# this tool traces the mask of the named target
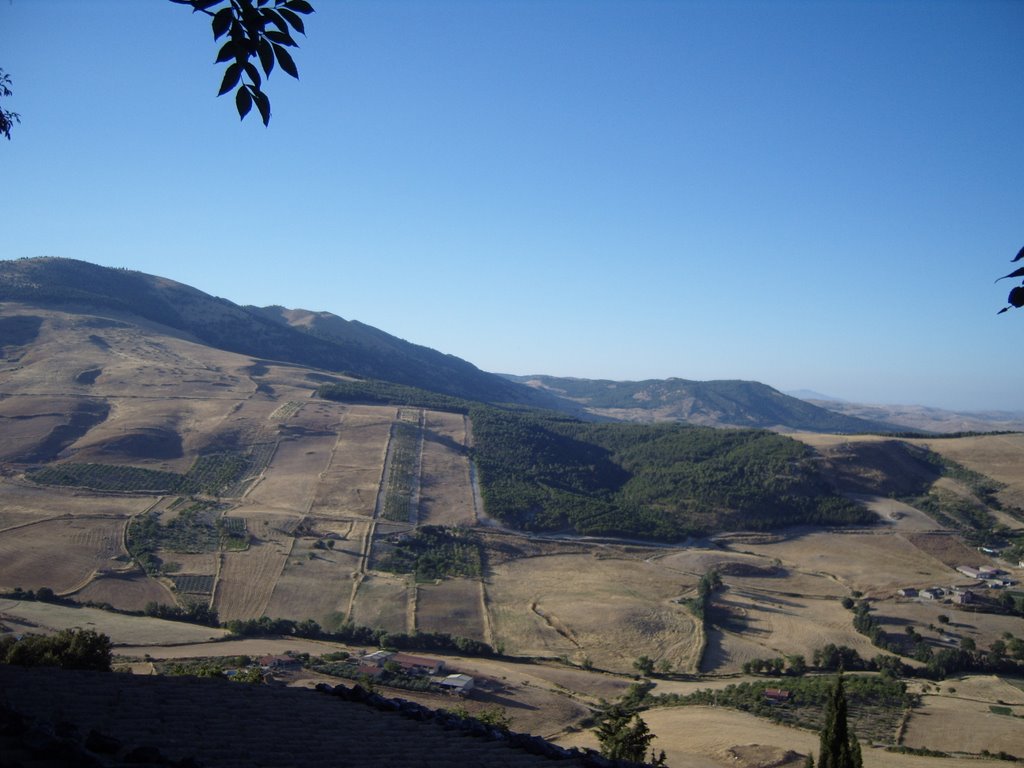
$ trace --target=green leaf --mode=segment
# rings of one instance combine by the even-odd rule
[[[269,124],[271,114],[269,98],[259,89],[251,89],[252,95],[265,127]]]
[[[300,33],[305,34],[304,24],[302,18],[292,11],[285,8],[282,8],[279,12],[282,17],[294,28]]]
[[[253,101],[247,87],[244,86],[237,89],[235,100],[236,106],[240,119],[244,119],[251,109]]]
[[[234,89],[240,80],[242,68],[238,62],[234,62],[226,68],[223,80],[219,91],[218,96],[222,95]]]
[[[211,24],[215,41],[227,33],[233,19],[233,10],[230,6],[219,10],[212,18]]]
[[[265,74],[268,78],[274,66],[274,55],[271,43],[264,38],[260,38],[257,49],[260,62],[263,68]]]
[[[289,52],[283,47],[273,43],[273,48],[278,62],[283,70],[298,80],[298,71],[293,59]]]
[[[271,30],[266,33],[266,38],[275,43],[291,47],[297,47],[296,42],[288,34],[279,31]]]
[[[314,13],[313,7],[305,0],[286,0],[284,7],[301,14],[307,14]]]

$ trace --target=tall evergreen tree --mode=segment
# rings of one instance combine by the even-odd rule
[[[818,768],[860,768],[860,749],[855,737],[849,731],[847,721],[847,704],[844,691],[842,674],[840,673],[826,703],[824,725],[821,732],[818,762]]]

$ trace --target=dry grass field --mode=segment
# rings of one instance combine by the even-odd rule
[[[294,542],[293,533],[299,518],[269,512],[246,509],[245,522],[252,537],[249,549],[238,552],[221,552],[213,606],[222,620],[257,618],[265,614],[276,584],[284,570]]]
[[[979,648],[985,648],[1008,632],[1017,636],[1024,636],[1024,620],[1018,617],[967,611],[954,604],[917,599],[890,599],[873,603],[873,614],[885,631],[894,634],[903,634],[909,625],[925,638],[935,641],[939,647],[953,647],[965,638],[972,638]],[[949,623],[944,625],[937,619],[941,614],[949,617]]]
[[[59,450],[62,461],[121,463],[184,473],[203,451],[244,451],[259,443],[272,458],[227,517],[244,517],[252,542],[248,550],[191,554],[156,551],[178,576],[216,576],[212,605],[223,619],[275,616],[336,626],[343,618],[394,632],[437,631],[486,640],[516,654],[592,663],[601,673],[553,662],[520,663],[499,659],[451,659],[452,666],[496,682],[466,706],[502,705],[513,718],[513,728],[594,745],[592,734],[568,734],[600,699],[612,700],[626,692],[637,656],[668,661],[676,671],[696,673],[704,634],[680,598],[691,597],[700,576],[715,568],[725,587],[716,592],[703,667],[714,678],[657,680],[658,692],[735,683],[745,660],[812,652],[828,642],[851,646],[867,658],[880,652],[852,629],[852,614],[838,602],[858,590],[873,600],[874,614],[887,632],[903,633],[908,625],[946,648],[966,637],[985,647],[1006,632],[1024,635],[1021,619],[964,612],[951,605],[894,599],[897,588],[956,584],[955,565],[989,563],[922,512],[884,495],[858,497],[882,522],[872,529],[847,533],[805,529],[773,535],[726,536],[688,548],[625,547],[587,541],[559,542],[493,531],[481,534],[487,543],[486,609],[477,580],[453,579],[415,586],[409,577],[375,572],[364,556],[387,536],[409,527],[373,519],[394,420],[420,416],[417,409],[324,402],[311,397],[324,374],[218,351],[148,326],[148,336],[115,317],[92,319],[44,310],[39,340],[20,360],[0,359],[0,461],[7,462],[0,477],[0,589],[46,587],[130,610],[180,598],[162,581],[145,578],[123,557],[122,532],[126,521],[157,503],[157,498],[34,486],[23,479],[25,464],[9,463],[36,450]],[[777,768],[817,745],[816,736],[727,710],[693,707],[657,710],[644,714],[673,765],[694,768]],[[1000,705],[1024,715],[1024,693],[993,678],[966,678],[934,685],[910,720],[905,740],[909,746],[1023,753],[1021,719],[991,711]],[[424,411],[419,480],[419,524],[472,526],[477,522],[467,447],[472,438],[463,415]],[[96,627],[141,656],[166,643],[200,643],[223,632],[193,625],[0,599],[0,621],[18,631],[51,631],[68,626]],[[1024,507],[1024,434],[913,441],[1009,486],[998,494],[1004,503]],[[285,648],[322,652],[333,646],[298,640],[247,640],[158,650],[165,655],[257,654]],[[867,768],[965,767],[964,759],[938,761],[872,750],[865,754]],[[67,427],[102,400],[110,407],[104,419],[63,442],[46,439],[55,427]],[[853,443],[892,443],[891,438],[799,435],[807,444],[840,454]],[[938,485],[959,494],[961,486],[943,479]],[[1024,525],[1000,512],[999,520],[1015,528]],[[176,516],[166,498],[164,524]]]
[[[289,511],[300,515],[309,512],[316,494],[321,472],[327,468],[336,439],[333,433],[282,438],[261,480],[251,488],[246,497],[248,502],[270,508]]]
[[[130,516],[148,509],[155,501],[153,497],[124,496],[96,494],[78,490],[33,485],[0,478],[0,531],[13,525],[50,518],[68,516]]]
[[[343,518],[351,516],[373,517],[392,422],[396,416],[396,408],[390,407],[352,405],[346,407],[336,443],[333,448],[329,465],[321,471],[315,498],[309,510],[310,515],[321,518]]]
[[[320,540],[304,537],[296,539],[283,571],[274,585],[271,597],[265,609],[266,615],[277,618],[291,618],[299,621],[311,618],[322,624],[328,616],[334,613],[347,611],[353,585],[353,576],[358,564],[358,558],[343,546],[346,542],[337,543],[334,549],[315,548],[314,543]]]
[[[99,570],[120,570],[126,565],[113,559],[126,554],[122,544],[122,533],[126,519],[114,517],[80,517],[46,520],[8,530],[0,534],[0,589],[6,591],[19,587],[31,589],[47,586],[59,594],[80,588]]]
[[[642,560],[623,560],[582,555],[553,555],[512,561],[494,566],[487,582],[494,638],[513,653],[543,656],[566,656],[577,661],[588,657],[598,668],[629,672],[632,660],[643,654],[657,660],[665,659],[677,669],[695,670],[698,635],[693,618],[687,609],[673,601],[694,588],[696,579]]]
[[[19,632],[41,633],[52,632],[73,628],[93,629],[109,636],[114,645],[183,645],[219,639],[227,635],[226,630],[146,617],[129,616],[87,607],[76,608],[53,604],[0,598],[0,622]]]
[[[867,638],[855,632],[852,626],[851,614],[835,597],[809,598],[744,587],[729,587],[715,595],[714,621],[719,628],[710,632],[701,670],[721,674],[733,674],[741,671],[744,661],[801,654],[810,659],[812,651],[830,643],[852,647],[865,658],[871,658],[879,652]],[[729,585],[729,577],[725,577],[725,583]]]
[[[160,582],[139,572],[121,575],[105,575],[94,579],[74,595],[75,599],[83,602],[106,603],[119,610],[132,611],[141,611],[151,602],[171,606],[176,604],[175,598],[172,592]]]
[[[648,710],[643,717],[656,737],[652,745],[655,750],[665,749],[668,765],[690,768],[773,768],[802,765],[803,755],[818,752],[818,735],[813,732],[776,724],[743,712],[722,708],[691,706]],[[970,757],[940,759],[888,752],[883,749],[864,746],[863,760],[865,768],[998,768],[1006,763],[996,760],[982,760]],[[597,742],[592,731],[581,731],[560,737],[557,742],[565,746],[582,746],[596,748]],[[959,728],[948,732],[951,738],[957,738]]]
[[[1003,502],[1024,508],[1024,432],[1004,435],[990,435],[939,440],[915,440],[937,453],[1007,485],[998,495]],[[1024,527],[1024,523],[1016,521],[1012,527]]]
[[[985,750],[993,753],[1004,752],[1017,756],[1024,756],[1024,703],[1018,690],[995,679],[987,692],[974,685],[970,695],[963,690],[964,686],[960,682],[948,681],[942,686],[947,692],[939,695],[924,694],[921,706],[914,711],[909,720],[903,742],[906,746],[955,753],[977,754]],[[955,692],[947,693],[952,686]]]
[[[905,586],[924,587],[949,580],[954,572],[930,555],[920,550],[899,533],[844,533],[821,531],[791,537],[771,544],[748,544],[747,548],[759,554],[779,559],[783,565],[832,577],[849,590],[859,590],[867,596],[886,596]]]
[[[486,641],[484,619],[482,615],[481,588],[477,579],[444,579],[436,584],[421,584],[417,586],[415,626],[419,631],[434,632],[444,632],[454,635]]]
[[[466,437],[465,417],[460,414],[451,414],[427,410],[420,482],[420,523],[429,525],[466,526],[473,525],[476,521],[468,455],[465,451]]]
[[[382,628],[390,632],[404,632],[412,630],[409,590],[406,578],[378,573],[370,573],[359,583],[351,615],[354,622],[359,625]]]

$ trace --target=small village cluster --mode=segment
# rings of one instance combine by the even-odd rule
[[[1018,582],[1008,578],[1009,572],[996,567],[958,565],[955,571],[977,582],[970,585],[954,585],[943,587],[935,586],[921,589],[910,587],[900,588],[896,593],[902,597],[930,600],[947,600],[952,603],[964,605],[978,602],[977,590],[988,589],[1003,589],[1014,585]]]

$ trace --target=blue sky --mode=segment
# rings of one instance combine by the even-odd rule
[[[238,303],[326,310],[469,360],[485,370],[601,378],[752,378],[784,390],[806,388],[855,401],[1024,410],[1024,311],[997,316],[1012,282],[993,283],[1024,242],[1024,45],[1024,3],[1013,0],[853,2],[605,0],[317,0],[296,56],[301,81],[275,71],[267,85],[274,115],[267,129],[253,115],[240,124],[229,97],[215,98],[221,74],[207,20],[165,0],[11,0],[0,4],[0,65],[13,79],[14,96],[3,105],[22,114],[11,141],[0,141],[0,177],[5,185],[1,258],[58,255],[167,276]]]

